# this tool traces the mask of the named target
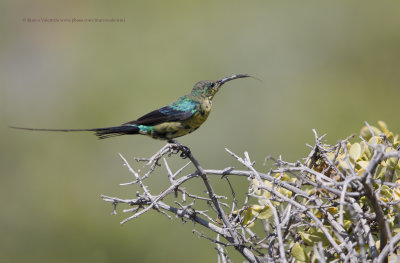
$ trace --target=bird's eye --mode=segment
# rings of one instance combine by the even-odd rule
[[[215,87],[215,83],[211,83],[210,87],[212,88]]]

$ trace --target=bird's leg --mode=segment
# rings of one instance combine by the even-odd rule
[[[173,145],[173,148],[177,148],[176,149],[178,152],[181,151],[180,157],[184,158],[184,159],[188,157],[191,153],[190,149],[188,147],[181,144],[177,141],[172,139],[169,139],[168,142],[169,143]]]

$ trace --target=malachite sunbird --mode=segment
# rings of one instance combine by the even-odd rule
[[[224,83],[236,79],[250,77],[246,74],[233,75],[216,81],[208,80],[197,82],[194,86],[190,94],[181,97],[168,105],[144,115],[136,120],[128,122],[118,126],[102,128],[82,129],[43,129],[15,127],[10,128],[38,131],[53,131],[64,132],[87,131],[95,132],[95,135],[102,139],[122,135],[139,134],[146,135],[156,139],[167,140],[174,143],[173,139],[191,133],[200,127],[206,120],[211,110],[212,100],[215,95]]]

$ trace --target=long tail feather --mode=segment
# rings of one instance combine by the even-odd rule
[[[124,126],[119,126],[102,128],[82,129],[58,129],[36,128],[30,128],[20,127],[10,126],[10,128],[23,130],[38,131],[62,132],[70,132],[91,131],[96,133],[94,134],[100,138],[98,139],[102,139],[128,134],[137,134],[139,133],[139,129],[137,126],[133,125],[128,125],[126,126],[122,125]]]
[[[9,126],[9,128],[24,130],[37,131],[44,131],[61,132],[67,132],[84,131],[95,131],[99,129],[56,129],[38,128],[29,128],[23,127]],[[100,129],[102,129],[101,127]],[[106,127],[105,129],[107,129]]]
[[[123,125],[121,126],[110,127],[106,128],[94,129],[91,131],[95,131],[95,135],[98,136],[99,139],[104,139],[117,136],[123,135],[134,134],[138,134],[140,129],[137,126],[133,125],[126,125],[128,126]]]

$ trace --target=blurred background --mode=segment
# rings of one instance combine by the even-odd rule
[[[139,170],[142,164],[134,163],[133,157],[149,157],[165,144],[142,136],[126,136],[99,141],[90,133],[43,133],[8,129],[9,125],[42,128],[86,128],[110,126],[132,120],[189,92],[195,82],[206,79],[217,79],[234,74],[248,73],[262,80],[244,79],[233,81],[223,87],[214,100],[213,110],[207,122],[196,132],[179,140],[189,146],[204,168],[222,169],[228,166],[242,167],[224,151],[225,146],[241,156],[246,150],[261,170],[266,155],[280,156],[289,161],[299,160],[309,152],[306,143],[313,144],[312,128],[327,136],[328,142],[333,144],[339,139],[358,132],[366,120],[372,125],[383,119],[392,131],[399,133],[400,3],[396,1],[342,1],[130,1],[108,2],[88,1],[75,3],[68,1],[5,1],[1,2],[0,82],[1,132],[0,147],[1,182],[0,187],[0,254],[3,262],[216,262],[216,252],[210,242],[191,233],[192,228],[203,231],[200,227],[151,212],[122,226],[118,223],[128,215],[120,211],[112,217],[112,205],[101,201],[100,194],[134,199],[137,188],[118,184],[133,180],[118,156],[120,152]],[[95,23],[23,22],[23,18],[123,18],[124,22]],[[168,182],[163,166],[149,183],[155,194]],[[183,162],[175,155],[168,162],[176,170]],[[240,255],[232,253],[232,260],[242,262]],[[217,179],[213,179],[216,187],[227,187]]]

